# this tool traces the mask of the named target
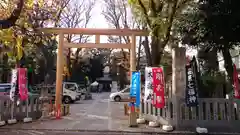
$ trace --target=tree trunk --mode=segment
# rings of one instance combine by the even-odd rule
[[[137,70],[140,70],[140,61],[141,57],[140,52],[141,54],[141,49],[142,43],[141,45],[142,39],[141,35],[139,41],[138,53],[137,60]]]
[[[159,66],[161,61],[162,56],[164,48],[161,48],[160,44],[160,40],[156,37],[152,36],[151,38],[152,40],[151,47],[152,51],[151,49],[152,54],[151,52],[152,60],[152,66]]]
[[[69,74],[71,75],[72,74],[71,63],[71,48],[68,48],[67,61],[67,66],[66,64]],[[66,81],[69,81],[70,77],[71,76],[66,75]]]
[[[201,64],[201,70],[203,79],[204,78],[209,77],[213,77],[216,75],[216,71],[219,71],[219,65],[217,55],[217,49],[215,48],[207,48],[201,47],[198,51],[198,59]],[[214,93],[219,93],[222,88],[215,80],[207,80],[205,83],[199,82],[200,84],[199,93],[199,97],[202,98],[213,98]]]
[[[8,64],[8,55],[7,54],[3,54],[3,64],[2,62],[3,66],[3,70],[4,72],[2,74],[2,79],[1,80],[3,83],[8,82],[8,77],[11,72],[11,70],[9,73]]]
[[[222,51],[223,56],[224,60],[224,66],[227,72],[228,78],[231,84],[233,84],[233,63],[231,55],[229,51],[229,49],[224,47]]]
[[[201,63],[202,63],[201,66],[203,70],[201,71],[204,73],[210,73],[212,71],[218,71],[219,69],[219,65],[217,57],[217,49],[214,49],[214,48],[211,50],[206,50],[206,48],[200,48],[198,51],[198,58]]]
[[[147,61],[147,65],[150,66],[152,66],[152,59],[150,50],[148,36],[145,36],[145,42],[144,40],[143,45],[145,52]]]

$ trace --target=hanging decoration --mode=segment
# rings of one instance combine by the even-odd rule
[[[196,59],[194,56],[192,60],[189,64],[186,65],[186,95],[185,97],[186,101],[186,105],[189,107],[194,107],[198,105],[198,97],[197,90],[198,92],[197,88],[198,89],[197,83],[198,85],[197,80],[197,66]]]
[[[130,97],[132,97],[136,98],[135,105],[137,107],[141,106],[140,105],[140,84],[141,86],[140,81],[140,74],[141,76],[140,72],[134,71],[136,72],[132,72],[131,89],[130,87]]]
[[[10,94],[10,100],[13,101],[14,101],[16,94],[17,80],[17,69],[12,69],[11,85]]]
[[[27,69],[25,68],[19,68],[18,71],[18,84],[19,92],[20,100],[24,101],[28,99],[28,95],[27,80],[27,76],[26,78],[27,74]]]
[[[159,67],[157,68],[152,68],[153,78],[153,105],[157,108],[164,108],[165,105],[164,86],[165,88],[164,83],[164,77],[163,68]]]
[[[240,99],[239,86],[238,75],[235,63],[233,66],[234,70],[233,71],[233,82],[234,86],[233,84],[234,88],[234,97],[238,99]]]
[[[144,102],[152,102],[153,96],[153,80],[152,71],[152,67],[146,67],[145,70],[145,85],[144,98]]]

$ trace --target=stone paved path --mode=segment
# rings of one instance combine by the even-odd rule
[[[169,133],[164,132],[159,128],[151,128],[145,125],[141,125],[137,128],[128,128],[128,116],[124,116],[124,112],[123,103],[109,102],[109,93],[102,93],[100,94],[93,94],[93,100],[88,100],[80,101],[76,103],[71,105],[71,115],[64,117],[60,120],[38,121],[26,124],[20,123],[22,124],[11,125],[5,126],[0,128],[0,135],[155,135],[157,134],[162,135],[166,134],[171,135],[179,134],[177,135],[192,135],[196,134],[192,132],[182,132],[176,131]]]
[[[19,129],[47,129],[64,130],[83,130],[81,129],[88,130],[101,130],[134,131],[161,131],[160,128],[149,128],[148,126],[142,125],[141,127],[137,128],[129,128],[128,125],[128,116],[124,116],[124,110],[123,103],[110,102],[109,99],[109,94],[111,93],[94,93],[93,96],[93,100],[86,100],[80,101],[70,106],[71,110],[70,109],[71,114],[68,116],[63,117],[61,120],[57,120],[39,121],[31,123],[25,124],[18,124],[14,125],[4,126],[4,128]]]
[[[3,135],[196,135],[195,133],[185,132],[151,132],[134,132],[118,131],[119,132],[111,131],[97,131],[99,132],[93,131],[54,131],[36,130],[4,130],[0,130],[0,134]],[[220,135],[222,134],[217,134]]]

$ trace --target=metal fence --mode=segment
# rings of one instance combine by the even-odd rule
[[[27,115],[33,119],[33,120],[36,119],[40,118],[42,113],[41,107],[41,103],[39,99],[39,96],[33,96],[29,97],[29,102],[20,102],[17,106],[16,102],[12,102],[12,101],[6,98],[7,99],[0,99],[0,121],[7,121],[11,119],[15,119],[18,121],[23,121],[24,118],[28,116]]]
[[[156,121],[162,124],[170,124],[177,128],[182,129],[195,128],[199,126],[217,130],[221,130],[240,131],[239,127],[240,123],[240,103],[238,103],[233,100],[226,99],[222,98],[200,98],[198,107],[187,107],[184,99],[176,99],[170,98],[166,100],[166,104],[165,108],[161,109],[156,108],[150,103],[142,102],[140,113],[147,121]]]

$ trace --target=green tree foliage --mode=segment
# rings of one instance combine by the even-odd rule
[[[7,52],[8,56],[8,61],[13,63],[12,68],[16,64],[20,64],[26,67],[30,66],[35,69],[34,71],[36,75],[38,72],[41,77],[37,78],[44,78],[45,75],[54,68],[55,64],[56,43],[55,39],[55,35],[48,34],[47,35],[38,31],[38,28],[46,27],[48,24],[52,25],[57,26],[59,21],[60,15],[65,6],[68,4],[69,0],[65,1],[54,0],[50,2],[47,0],[39,0],[36,2],[32,0],[26,0],[23,5],[22,10],[15,23],[11,27],[0,30],[0,43],[3,47],[1,48],[1,55],[5,56]],[[11,11],[15,5],[15,1],[8,1],[7,6],[1,5],[1,11],[5,11],[11,15]],[[1,16],[3,19],[8,18],[8,14],[5,16]],[[7,51],[2,49],[2,48],[6,48],[5,47],[9,49]]]
[[[240,1],[236,0],[200,0],[197,4],[195,11],[185,13],[186,17],[188,17],[188,21],[183,22],[181,29],[182,35],[182,41],[186,44],[193,45],[197,45],[209,49],[215,49],[219,51],[223,54],[225,68],[228,74],[228,78],[232,84],[233,64],[231,56],[229,50],[233,48],[234,46],[238,46],[240,41],[239,37],[240,33],[240,20],[238,16],[240,12],[240,10],[237,5],[240,4]]]
[[[164,49],[168,43],[172,35],[172,29],[174,24],[174,20],[178,18],[189,3],[193,1],[191,0],[129,0],[129,2],[132,7],[135,14],[135,16],[143,25],[147,24],[148,28],[150,29],[152,38],[151,37],[152,62],[153,66],[158,66],[160,63]]]

